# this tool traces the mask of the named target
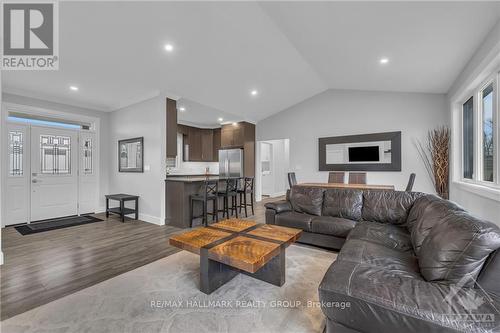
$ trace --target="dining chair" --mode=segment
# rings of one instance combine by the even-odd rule
[[[416,174],[415,173],[411,173],[409,179],[407,186],[405,191],[407,192],[411,192],[413,188],[414,183],[416,176]]]
[[[288,181],[290,189],[295,185],[297,184],[297,182],[295,172],[289,172],[288,175]]]
[[[366,184],[366,172],[349,172],[349,181],[348,179],[349,184]]]
[[[341,184],[345,183],[345,172],[329,172],[328,183],[334,183]]]

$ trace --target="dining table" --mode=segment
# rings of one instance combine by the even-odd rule
[[[363,190],[378,190],[395,191],[395,185],[387,185],[365,184],[358,184],[336,183],[300,183],[294,186],[314,187],[323,188],[327,189],[330,188],[358,189]]]

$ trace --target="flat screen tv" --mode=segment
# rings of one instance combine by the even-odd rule
[[[376,162],[380,161],[379,152],[379,146],[365,146],[361,147],[348,147],[349,162]]]

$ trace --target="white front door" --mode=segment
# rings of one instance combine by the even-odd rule
[[[74,131],[50,128],[32,126],[31,131],[31,221],[35,221],[72,215],[78,214],[78,173],[78,133]]]

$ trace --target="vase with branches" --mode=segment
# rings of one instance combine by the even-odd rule
[[[449,199],[449,157],[450,135],[450,128],[443,126],[429,131],[425,143],[417,141],[416,146],[419,154],[423,162],[438,195],[445,199]]]

